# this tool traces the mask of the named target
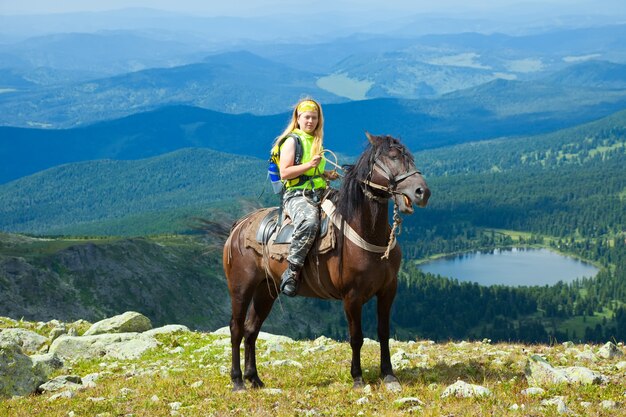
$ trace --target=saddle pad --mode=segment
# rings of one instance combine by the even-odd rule
[[[287,257],[288,253],[290,240],[287,242],[276,243],[274,240],[276,234],[275,227],[272,229],[268,222],[267,218],[276,214],[277,208],[273,207],[258,210],[250,215],[247,219],[248,224],[246,228],[245,237],[246,247],[254,249],[259,255],[263,255],[266,250],[273,259],[281,260]],[[325,228],[326,233],[322,238],[318,235],[311,253],[317,252],[319,254],[325,253],[335,248],[335,243],[334,228],[329,227],[327,218],[324,214],[322,224],[326,224]],[[270,244],[266,245],[259,242],[258,236],[268,235]],[[260,230],[261,225],[265,222],[267,224],[263,227],[268,227],[273,230],[269,232]]]

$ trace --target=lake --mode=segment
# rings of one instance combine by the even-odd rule
[[[475,282],[486,286],[498,284],[512,286],[535,286],[552,285],[559,281],[570,282],[578,278],[587,277],[593,277],[598,273],[598,268],[582,261],[556,253],[546,249],[534,249],[514,248],[505,250],[495,250],[491,252],[474,252],[432,261],[419,265],[420,269],[425,272],[457,279],[463,281]]]

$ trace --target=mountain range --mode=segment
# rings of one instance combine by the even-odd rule
[[[531,81],[497,80],[469,89],[426,100],[378,99],[324,105],[327,146],[335,152],[350,155],[359,153],[364,142],[364,131],[401,137],[412,151],[492,138],[544,133],[594,120],[626,108],[626,66],[607,62],[588,62],[564,69],[545,82]],[[0,127],[0,184],[61,164],[98,159],[137,159],[150,157],[187,147],[205,147],[229,153],[265,158],[272,141],[288,120],[289,114],[283,113],[271,115],[231,114],[184,106],[173,106],[71,129],[33,129]],[[133,91],[155,94],[151,78],[140,72],[128,76],[127,90],[121,90],[117,96],[121,101],[133,96]],[[220,97],[229,100],[233,97],[252,97],[258,95],[250,90],[230,96],[228,86],[221,84]],[[97,107],[101,118],[115,114],[114,106],[124,108],[115,98],[109,97],[109,108]],[[198,93],[189,77],[178,76],[190,85],[187,98],[197,101],[209,99]],[[72,111],[84,118],[88,110],[72,110],[71,104],[59,102],[57,107],[67,113]],[[24,111],[25,105],[19,105],[19,111],[30,118],[35,113],[34,104]],[[293,100],[284,98],[274,101],[275,105],[296,101],[295,88],[291,92]],[[251,55],[244,53],[230,56],[234,60],[256,59]],[[119,85],[109,89],[101,88],[101,95],[110,96],[119,89]],[[198,65],[184,67],[190,73],[197,73]],[[84,105],[83,98],[74,102],[79,106]],[[164,93],[162,98],[167,101],[173,97]],[[50,95],[51,100],[59,100],[60,95]],[[98,87],[94,84],[94,95],[98,95]],[[8,105],[0,100],[0,108]],[[164,77],[164,84],[172,79]]]
[[[206,217],[224,210],[231,222],[234,215],[251,207],[278,203],[271,195],[266,177],[266,162],[262,159],[199,148],[187,148],[141,160],[98,160],[65,164],[8,183],[0,186],[0,230],[45,234],[101,234],[137,235],[143,232],[183,232],[191,226],[182,220],[201,215]],[[623,174],[618,167],[624,158],[626,147],[626,109],[601,120],[548,134],[475,142],[422,151],[415,154],[418,167],[435,180],[439,189],[455,189],[455,194],[435,197],[434,205],[460,204],[463,184],[505,181],[500,190],[528,188],[529,174],[545,180],[560,170],[569,167],[559,175],[559,181],[576,176],[569,171],[585,176],[579,167],[589,164],[587,170],[597,172],[595,181],[605,185],[615,182],[613,193],[619,193]],[[545,198],[558,199],[555,189],[543,186]],[[540,208],[543,195],[536,189],[537,196],[527,198],[527,204],[537,198]],[[583,195],[600,197],[599,185],[594,185],[594,190]],[[481,193],[491,193],[492,185],[479,186]],[[576,184],[563,184],[559,189],[563,192]],[[419,218],[437,214],[431,209]],[[604,172],[596,161],[604,161]],[[574,182],[591,181],[575,177]],[[469,209],[459,207],[457,215]],[[471,178],[457,176],[471,174]],[[606,196],[607,201],[616,195]],[[567,205],[576,199],[569,198]]]

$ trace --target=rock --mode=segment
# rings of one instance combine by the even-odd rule
[[[190,385],[191,388],[198,388],[202,386],[205,383],[201,380],[195,382]]]
[[[75,394],[75,390],[67,390],[60,393],[56,394],[55,394],[48,398],[48,401],[53,401],[61,398],[66,399],[73,398]]]
[[[540,403],[545,406],[555,405],[558,413],[561,414],[568,414],[572,412],[567,406],[564,400],[564,398],[559,396],[560,397],[554,397],[550,399],[541,401],[543,402]]]
[[[525,369],[526,377],[530,385],[549,385],[562,383],[599,384],[608,382],[608,378],[603,375],[584,367],[555,368],[544,359],[538,355],[532,355],[528,360]]]
[[[545,392],[545,390],[539,387],[530,387],[521,391],[522,394],[528,396],[543,395]]]
[[[405,397],[394,401],[394,404],[401,406],[408,405],[425,405],[425,403],[418,398],[416,397]]]
[[[272,366],[293,366],[302,369],[303,365],[299,362],[287,359],[283,360],[276,360],[268,362],[267,365]]]
[[[48,340],[47,338],[27,329],[17,328],[11,328],[0,330],[0,343],[3,341],[13,342],[20,346],[23,353],[34,353],[39,351],[39,350]]]
[[[38,386],[47,380],[47,374],[43,366],[35,366],[32,359],[25,355],[22,351],[20,345],[13,341],[4,340],[0,342],[0,396],[21,396],[30,394],[36,391]]]
[[[567,378],[573,383],[578,383],[586,385],[597,384],[604,384],[608,382],[608,377],[584,367],[569,367],[563,369]]]
[[[52,353],[46,353],[48,354],[37,355],[33,355],[30,357],[33,362],[33,366],[40,369],[46,375],[50,375],[54,371],[63,367],[63,362],[56,354]]]
[[[406,352],[402,350],[399,350],[391,356],[391,358],[392,368],[400,370],[406,368],[410,365],[410,359]]]
[[[465,398],[484,396],[492,396],[491,391],[487,388],[477,385],[469,384],[463,381],[458,381],[451,385],[446,388],[440,398],[445,398],[451,396]]]
[[[143,332],[143,334],[149,336],[153,337],[157,335],[190,332],[190,330],[187,326],[181,325],[167,325],[161,327],[148,330]]]
[[[83,336],[89,336],[110,333],[119,333],[144,332],[152,329],[152,325],[149,319],[140,313],[130,311],[95,323],[85,332]]]
[[[617,402],[612,400],[603,400],[600,404],[600,405],[603,409],[614,410],[619,408],[620,404],[620,403]]]
[[[43,384],[38,387],[38,391],[42,393],[49,392],[53,392],[58,391],[62,389],[77,390],[83,388],[82,380],[79,376],[69,375],[64,375],[56,377],[49,381]]]
[[[321,335],[323,336],[320,336],[313,341],[313,345],[319,346],[320,345],[326,345],[334,343],[334,340],[325,336]]]
[[[568,383],[570,382],[562,370],[552,367],[545,359],[538,355],[531,355],[526,363],[525,372],[526,377],[530,385],[545,385],[563,383]]]
[[[67,328],[64,326],[60,326],[52,329],[49,333],[49,339],[50,341],[54,341],[56,339],[60,336],[68,333]]]
[[[110,359],[137,359],[146,351],[157,346],[157,341],[152,337],[137,333],[119,333],[117,334],[108,334],[89,336],[72,337],[70,336],[63,336],[55,340],[50,347],[50,353],[55,353],[63,360],[70,359],[74,360],[77,359],[98,358],[102,357]]]
[[[612,359],[618,357],[624,356],[624,354],[613,342],[608,342],[598,350],[597,355],[603,358],[608,359]]]
[[[361,405],[365,404],[369,402],[369,398],[367,397],[360,397],[356,402],[356,404]]]
[[[293,339],[289,337],[280,335],[274,335],[269,333],[263,332],[259,332],[257,339],[258,340],[272,341],[280,343],[294,343]],[[230,336],[230,330],[227,326],[210,333],[213,335],[222,336]]]

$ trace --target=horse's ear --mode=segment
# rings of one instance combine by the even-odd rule
[[[365,134],[368,140],[371,144],[375,146],[377,141],[376,142],[377,137],[372,135],[368,132],[366,130]]]

